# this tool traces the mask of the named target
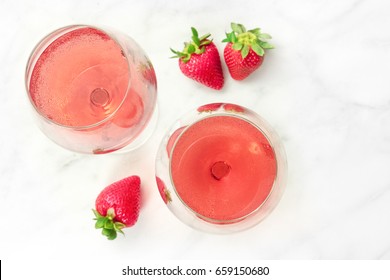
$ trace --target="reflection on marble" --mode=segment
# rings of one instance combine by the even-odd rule
[[[26,256],[58,259],[63,258],[99,258],[103,253],[107,258],[220,259],[390,259],[390,92],[390,34],[385,28],[390,25],[389,2],[384,0],[308,1],[238,1],[226,0],[223,5],[216,1],[167,1],[49,1],[37,0],[33,2],[2,0],[0,4],[1,35],[0,54],[1,119],[0,208],[2,214],[0,237],[0,258]],[[117,155],[89,156],[72,153],[56,146],[39,131],[32,118],[24,87],[25,63],[35,43],[54,28],[75,23],[97,24],[111,26],[128,33],[141,44],[153,62],[158,76],[160,117],[157,129],[146,145],[131,154]],[[195,231],[182,224],[165,208],[154,181],[154,160],[158,145],[168,126],[183,113],[201,104],[218,101],[238,103],[257,111],[274,127],[284,141],[289,163],[288,185],[280,204],[266,220],[251,230],[232,235],[216,236]],[[186,79],[179,71],[176,60],[170,59],[169,47],[179,48],[189,37],[190,26],[195,26],[201,32],[210,32],[222,54],[222,41],[231,21],[240,22],[251,28],[258,26],[273,36],[272,42],[277,48],[268,53],[261,69],[245,81],[238,82],[231,79],[224,65],[226,84],[220,93]],[[143,206],[139,221],[133,228],[126,230],[126,237],[109,243],[93,227],[91,208],[99,191],[112,181],[137,173],[142,178]]]

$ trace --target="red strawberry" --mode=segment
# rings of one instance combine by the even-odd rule
[[[166,204],[172,201],[171,195],[169,191],[166,187],[164,182],[157,176],[156,175],[156,180],[159,191],[162,198],[165,203]]]
[[[224,111],[229,111],[237,113],[241,113],[245,112],[245,109],[242,107],[238,105],[234,104],[226,103],[223,108],[226,110]]]
[[[212,103],[204,105],[203,105],[197,108],[197,111],[201,113],[204,112],[212,112],[217,110],[224,104],[222,103]]]
[[[118,150],[118,148],[111,149],[107,149],[97,148],[93,150],[92,153],[95,154],[104,154],[114,152]]]
[[[177,55],[173,56],[179,58],[179,66],[184,75],[211,88],[218,90],[222,89],[224,83],[224,79],[222,69],[221,62],[218,50],[212,40],[207,39],[211,34],[207,34],[199,38],[197,30],[192,27],[192,41],[185,43],[183,51],[181,52],[171,49],[171,51]]]
[[[93,211],[96,217],[96,221],[95,228],[102,228],[102,234],[106,236],[110,241],[116,238],[118,232],[123,233],[122,228],[129,227],[134,225],[138,219],[140,207],[140,178],[137,176],[131,176],[116,182],[106,187],[98,196],[95,203],[96,207]]]
[[[146,81],[148,83],[156,89],[157,89],[157,80],[156,76],[152,63],[147,59],[146,63],[140,63],[138,67],[138,71],[140,72],[142,76]]]
[[[243,80],[261,66],[264,58],[265,49],[275,48],[265,40],[271,38],[270,34],[262,33],[259,28],[246,31],[245,27],[241,24],[231,23],[232,32],[226,34],[227,38],[222,41],[228,43],[224,50],[224,58],[232,78],[236,80]]]

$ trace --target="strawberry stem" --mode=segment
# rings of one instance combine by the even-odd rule
[[[191,36],[192,41],[184,43],[184,48],[181,52],[179,51],[173,50],[171,47],[170,50],[176,55],[171,57],[172,58],[179,58],[185,63],[187,63],[190,59],[192,54],[202,54],[205,50],[205,46],[211,43],[213,41],[208,39],[209,36],[210,38],[210,34],[208,33],[200,37],[199,36],[198,31],[193,27],[191,27],[192,37]]]
[[[119,233],[123,234],[125,233],[121,230],[126,226],[124,224],[119,222],[115,221],[115,212],[113,208],[108,208],[106,216],[101,215],[99,212],[93,209],[92,210],[95,216],[94,220],[96,220],[95,227],[97,229],[102,229],[102,234],[108,238],[108,240],[114,240],[117,236],[118,231]]]
[[[264,55],[266,49],[271,49],[275,47],[266,41],[267,40],[273,38],[269,34],[265,33],[261,33],[261,29],[259,28],[252,29],[247,31],[245,27],[241,24],[235,23],[231,23],[232,32],[226,34],[226,38],[222,42],[232,43],[232,48],[237,51],[240,51],[243,59],[249,54],[251,48],[257,55],[262,56]]]

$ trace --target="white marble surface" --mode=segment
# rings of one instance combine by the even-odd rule
[[[390,31],[390,2],[385,0],[297,1],[199,1],[48,1],[34,1],[0,0],[1,40],[0,49],[1,127],[0,164],[1,183],[0,192],[0,259],[24,256],[55,259],[101,259],[166,259],[390,259]],[[52,29],[75,23],[97,24],[111,26],[128,33],[140,43],[153,61],[158,76],[160,120],[152,139],[138,151],[124,155],[86,156],[73,153],[56,146],[41,133],[32,119],[24,87],[24,72],[27,59],[34,45]],[[168,126],[183,113],[201,104],[218,101],[233,102],[252,108],[268,120],[282,137],[288,157],[289,177],[286,191],[278,207],[263,223],[248,231],[232,235],[220,236],[194,231],[176,219],[165,206],[159,195],[154,179],[154,160],[159,142]],[[270,51],[261,70],[243,82],[232,81],[225,69],[225,87],[221,92],[213,91],[187,79],[180,73],[175,60],[171,61],[169,47],[179,48],[189,36],[190,26],[196,26],[200,32],[211,32],[221,52],[223,48],[221,41],[231,21],[240,22],[249,27],[259,26],[274,37],[275,50]],[[93,226],[91,209],[97,194],[107,184],[131,174],[139,174],[143,181],[144,200],[139,222],[114,242],[106,241]]]

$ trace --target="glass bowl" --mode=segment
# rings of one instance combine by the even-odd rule
[[[268,216],[278,203],[285,188],[287,173],[287,163],[284,148],[278,136],[268,123],[252,110],[236,104],[224,103],[214,103],[201,106],[177,120],[165,135],[160,145],[156,159],[156,180],[159,191],[164,202],[172,213],[180,220],[189,226],[202,231],[216,233],[227,233],[240,231],[248,229],[259,223]]]
[[[115,30],[86,25],[73,25],[61,28],[52,32],[42,39],[33,50],[27,64],[25,80],[28,96],[40,129],[53,141],[64,148],[81,153],[96,154],[110,153],[126,147],[126,151],[137,148],[151,135],[156,119],[157,82],[153,66],[143,49],[130,36]]]

